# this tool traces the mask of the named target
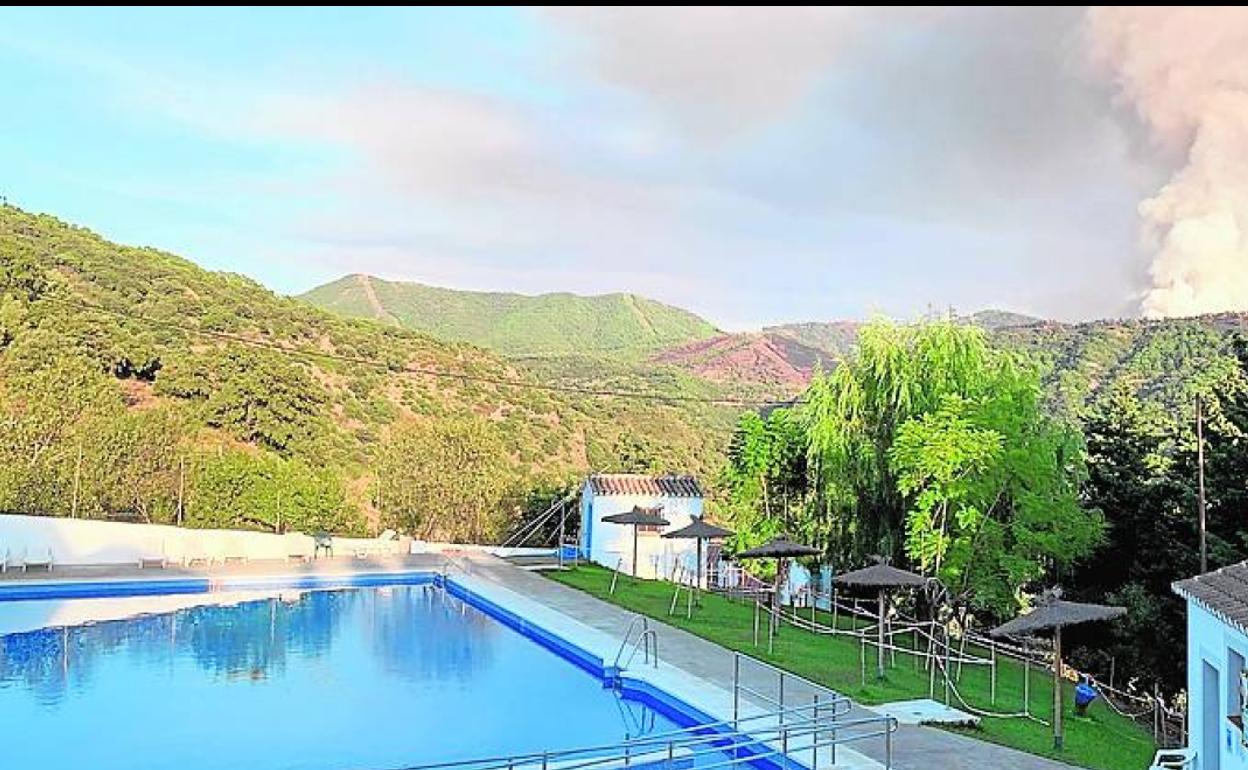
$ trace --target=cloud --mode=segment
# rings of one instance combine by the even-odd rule
[[[1178,160],[1170,181],[1139,206],[1143,242],[1153,255],[1149,270],[1151,284],[1142,297],[1142,311],[1149,316],[1175,316],[1248,309],[1248,10],[1241,8],[1096,8],[1089,13],[1087,33],[1092,57],[1114,84],[1121,99],[1134,109],[1164,157]]]
[[[682,129],[701,139],[720,139],[782,119],[801,104],[833,65],[864,14],[847,8],[699,7],[572,8],[562,7],[545,9],[543,14],[582,42],[573,55],[574,65],[586,67],[601,80],[641,95]]]

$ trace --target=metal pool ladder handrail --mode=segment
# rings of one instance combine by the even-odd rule
[[[621,669],[621,660],[632,639],[633,633],[640,627],[640,635],[637,641],[633,643],[633,650],[627,662],[631,662],[636,653],[637,644],[648,638],[653,639],[654,651],[654,665],[658,664],[657,634],[650,628],[648,617],[641,615],[635,615],[630,622],[613,662],[613,668]],[[647,645],[646,662],[650,661],[649,649]]]
[[[613,770],[635,764],[661,770],[696,767],[700,770],[738,770],[760,760],[779,770],[826,770],[835,764],[835,747],[840,744],[880,737],[885,740],[885,768],[891,768],[892,736],[898,724],[893,717],[880,716],[865,718],[841,719],[842,714],[818,710],[814,705],[801,705],[786,709],[755,714],[740,719],[737,725],[730,721],[712,722],[608,744],[570,749],[416,765],[402,770]],[[821,764],[821,749],[831,749],[822,755],[827,761]]]
[[[657,668],[659,663],[658,646],[658,638],[656,629],[644,629],[634,643],[630,652],[621,669],[627,669],[632,663],[640,647],[644,652],[643,661]],[[617,668],[621,668],[618,663],[618,654],[617,657]]]

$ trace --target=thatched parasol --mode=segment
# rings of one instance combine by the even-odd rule
[[[819,549],[789,540],[782,535],[775,538],[759,546],[737,553],[734,558],[738,559],[775,558],[777,562],[776,578],[771,600],[772,610],[772,621],[769,625],[769,647],[771,634],[775,632],[777,626],[779,593],[781,576],[784,572],[784,564],[787,559],[806,556],[816,556],[822,553]]]
[[[861,588],[874,588],[878,590],[877,655],[877,677],[883,679],[885,675],[885,618],[886,596],[890,589],[924,586],[928,580],[922,576],[890,565],[885,557],[876,557],[876,564],[834,577],[833,581],[842,585]]]
[[[1122,607],[1065,601],[1061,599],[1061,588],[1054,588],[1040,595],[1033,610],[991,630],[990,634],[996,636],[1012,636],[1029,635],[1044,631],[1053,631],[1054,666],[1053,673],[1054,707],[1054,747],[1059,750],[1063,747],[1061,670],[1062,662],[1061,631],[1063,627],[1089,622],[1110,620],[1125,614],[1126,610]]]
[[[699,517],[693,519],[691,523],[685,527],[666,533],[662,537],[672,539],[696,539],[696,567],[695,586],[701,587],[703,568],[703,552],[702,548],[704,540],[725,538],[733,535],[733,531],[705,522],[703,518]]]
[[[638,526],[665,526],[670,523],[660,515],[662,507],[645,508],[640,506],[634,506],[633,510],[603,517],[602,522],[625,525],[631,525],[633,530],[633,548],[631,570],[633,578],[637,576]]]

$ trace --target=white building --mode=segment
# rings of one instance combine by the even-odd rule
[[[1248,770],[1248,742],[1244,728],[1248,713],[1248,619],[1248,562],[1243,562],[1173,584],[1173,589],[1187,601],[1187,657],[1189,745],[1196,750],[1196,767],[1200,770]]]
[[[584,559],[631,574],[633,565],[633,526],[602,522],[603,517],[631,511],[634,507],[661,508],[660,515],[670,523],[664,527],[639,527],[636,574],[643,578],[670,577],[678,564],[693,572],[696,567],[695,541],[663,538],[662,533],[681,528],[703,514],[703,491],[693,476],[622,474],[594,474],[586,480],[581,499],[581,546]]]

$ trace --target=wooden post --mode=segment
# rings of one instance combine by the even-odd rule
[[[1030,646],[1024,646],[1024,680],[1023,687],[1024,709],[1024,714],[1030,717],[1030,702],[1029,698],[1030,690],[1030,671],[1031,665]]]
[[[638,538],[638,527],[635,523],[633,526],[633,540],[632,563],[631,573],[633,578],[636,579],[637,575]]]
[[[989,641],[991,655],[990,684],[990,704],[996,706],[997,676],[997,649],[995,644],[995,640],[991,639]]]
[[[884,629],[885,617],[885,590],[880,588],[878,595],[877,641],[878,639],[877,658],[877,678],[881,680],[885,678],[885,633]]]
[[[1062,662],[1061,629],[1059,625],[1054,632],[1054,651],[1053,674],[1054,704],[1053,724],[1054,736],[1054,749],[1062,750],[1064,741],[1062,722],[1062,679],[1061,674]]]

